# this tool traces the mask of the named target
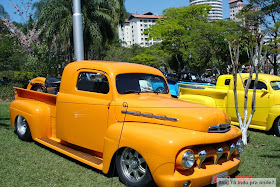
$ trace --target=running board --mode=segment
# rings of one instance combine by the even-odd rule
[[[92,155],[91,154],[76,150],[62,144],[58,142],[48,138],[35,138],[34,140],[48,147],[57,151],[74,159],[93,167],[97,169],[102,170],[103,168],[103,159],[99,157]]]

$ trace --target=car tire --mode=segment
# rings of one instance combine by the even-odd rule
[[[125,148],[117,154],[116,161],[116,166],[120,181],[126,185],[129,186],[134,187],[155,186],[154,182],[147,164],[145,160],[137,151],[130,148]]]
[[[278,117],[274,122],[273,126],[273,130],[276,136],[280,137],[280,117]]]
[[[29,126],[26,119],[22,116],[20,115],[18,116],[17,117],[15,123],[15,131],[19,139],[23,140],[24,141],[31,141],[32,139],[32,138]]]

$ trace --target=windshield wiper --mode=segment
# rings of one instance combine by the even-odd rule
[[[127,94],[131,93],[135,93],[140,94],[140,91],[136,90],[127,90],[123,93]]]

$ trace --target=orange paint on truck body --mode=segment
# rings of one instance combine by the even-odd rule
[[[33,139],[65,154],[80,161],[102,170],[105,174],[109,172],[110,165],[114,163],[113,157],[116,152],[128,147],[133,149],[140,153],[146,161],[152,176],[158,186],[182,186],[186,181],[190,181],[192,186],[199,186],[209,184],[214,174],[228,171],[229,175],[236,171],[240,163],[239,155],[236,151],[231,155],[229,160],[225,159],[229,153],[229,147],[240,139],[241,133],[237,127],[232,127],[226,132],[214,133],[208,132],[209,127],[231,123],[228,115],[220,110],[191,103],[172,98],[169,92],[162,93],[154,92],[133,93],[123,94],[118,89],[118,75],[127,74],[145,74],[154,75],[159,79],[166,81],[161,72],[154,68],[137,64],[99,61],[83,61],[68,64],[64,70],[58,95],[54,95],[16,88],[16,100],[12,102],[10,109],[11,124],[14,124],[18,115],[23,116],[28,121]],[[60,144],[95,156],[101,163],[92,164],[82,157],[77,157],[73,151],[68,153],[61,151],[59,146],[54,143],[50,146],[44,142],[45,137]],[[80,89],[80,82],[85,78],[89,79],[93,75],[97,82],[105,81],[108,86],[102,93]],[[196,160],[193,167],[189,169],[184,169],[175,164],[180,162],[179,154],[186,150],[192,150]],[[208,152],[206,160],[199,169],[197,163],[199,152],[204,150]],[[217,149],[223,146],[223,155],[216,166],[213,162]],[[139,82],[140,86],[145,84]]]

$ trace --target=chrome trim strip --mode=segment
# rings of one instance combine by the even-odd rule
[[[198,164],[198,169],[200,169],[202,164],[206,158],[207,156],[207,154],[205,150],[201,151],[197,154],[199,155],[198,162],[200,162],[196,164]]]
[[[180,120],[178,119],[169,117],[154,115],[137,112],[126,111],[122,110],[121,113],[133,115],[138,116],[146,117],[150,118],[154,118],[162,120],[166,120],[170,121],[177,122]]]
[[[234,143],[230,146],[229,154],[228,152],[227,160],[230,160],[230,158],[232,154],[236,149],[236,147]]]
[[[214,164],[217,165],[218,161],[223,154],[223,149],[221,146],[217,151],[215,157],[215,159]]]
[[[226,132],[230,130],[231,129],[231,125],[229,124],[220,124],[216,126],[213,126],[209,127],[208,132],[211,133],[217,133]]]

